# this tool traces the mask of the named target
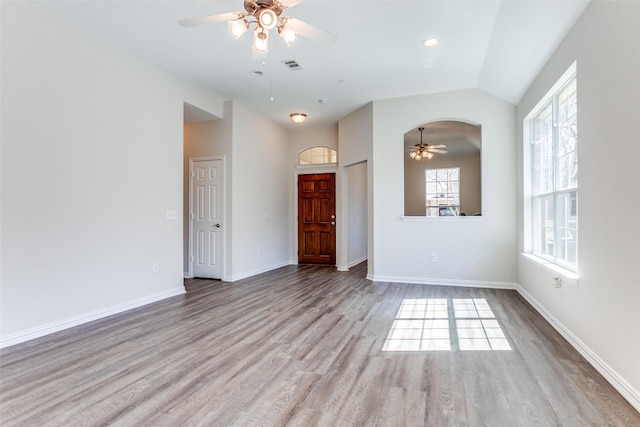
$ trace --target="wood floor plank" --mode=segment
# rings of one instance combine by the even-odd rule
[[[186,280],[187,293],[0,351],[0,425],[5,426],[210,426],[494,426],[640,426],[640,415],[515,291],[373,282],[366,280],[366,262],[343,273],[326,266],[290,266],[232,283],[201,279]],[[393,326],[412,319],[426,326],[428,317],[403,318],[398,309],[408,300],[429,301],[446,300],[448,309],[445,319],[451,349],[431,352],[415,347],[436,332],[425,329],[402,331],[402,336],[420,335],[403,351],[383,351]],[[486,301],[495,316],[491,327],[498,326],[511,350],[467,350],[462,343],[465,334],[481,332],[463,330],[465,318],[454,313],[453,302]]]

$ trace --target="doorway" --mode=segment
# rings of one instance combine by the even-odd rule
[[[190,212],[189,216],[191,220],[190,235],[190,258],[192,269],[192,276],[205,278],[222,279],[223,249],[223,217],[224,167],[222,159],[196,159],[191,161],[190,174],[191,178],[190,193]]]
[[[336,221],[335,198],[335,173],[314,174],[298,175],[298,264],[320,264],[335,265],[336,259]]]

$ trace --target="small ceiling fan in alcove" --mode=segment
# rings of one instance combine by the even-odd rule
[[[253,35],[253,53],[264,56],[268,51],[270,31],[275,28],[286,45],[290,46],[298,35],[308,38],[317,42],[328,44],[336,40],[337,36],[305,22],[290,16],[282,16],[283,11],[299,4],[304,0],[244,0],[244,6],[245,12],[231,12],[180,20],[179,24],[184,27],[193,27],[226,21],[233,38],[237,39],[249,30],[250,26],[255,24]]]
[[[442,144],[434,145],[430,145],[423,142],[423,135],[424,127],[417,128],[420,132],[420,143],[413,146],[414,147],[409,146],[409,157],[416,160],[420,160],[424,158],[431,160],[435,154],[445,154],[449,151],[443,150],[447,146]]]

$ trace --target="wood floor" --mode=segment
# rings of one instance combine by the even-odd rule
[[[390,426],[640,426],[640,415],[514,291],[383,283],[365,281],[366,266],[362,264],[345,273],[319,266],[291,266],[233,283],[204,280],[188,280],[186,294],[0,351],[0,424],[4,426]],[[451,317],[474,317],[452,311],[452,304],[462,301],[486,302],[491,308],[479,317],[495,315],[491,336],[503,335],[511,350],[466,350],[461,321]],[[431,334],[446,346],[443,335],[449,334],[450,350],[414,351],[382,351],[392,327],[396,330],[417,322],[426,328],[421,331],[404,330],[393,336],[401,346],[403,333],[412,345],[430,345],[427,339]],[[401,305],[437,302],[444,307],[440,312],[414,308],[414,323],[396,319]],[[441,331],[427,330],[430,319],[439,319]]]

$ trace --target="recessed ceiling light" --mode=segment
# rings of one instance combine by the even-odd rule
[[[429,47],[433,47],[438,45],[439,44],[439,40],[436,38],[431,38],[427,39],[423,42],[424,46]]]
[[[250,70],[250,75],[257,77],[259,77],[263,75],[263,72],[258,70],[252,70],[251,72]]]

